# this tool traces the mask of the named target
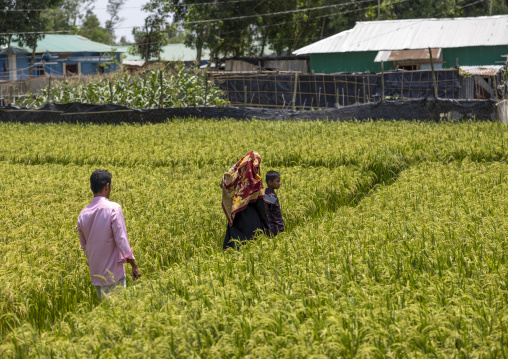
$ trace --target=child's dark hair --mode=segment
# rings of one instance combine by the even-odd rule
[[[266,183],[268,183],[268,181],[272,181],[279,177],[281,177],[280,173],[279,173],[275,171],[268,171],[266,174]]]

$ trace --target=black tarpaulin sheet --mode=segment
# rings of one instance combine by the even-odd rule
[[[451,119],[449,115],[454,112],[453,119],[466,119],[491,120],[496,109],[495,101],[491,100],[418,99],[412,100],[384,101],[329,109],[296,111],[292,110],[239,107],[196,107],[141,110],[114,105],[94,105],[77,103],[59,104],[50,103],[39,109],[31,109],[12,107],[0,107],[0,121],[5,122],[61,123],[59,122],[76,123],[116,124],[127,123],[159,123],[178,118],[234,119],[241,120],[255,119],[272,120],[304,120],[315,121],[322,120],[339,121],[362,120],[372,119],[377,120],[385,119],[433,121]]]
[[[233,106],[238,104],[271,107],[295,107],[300,109],[331,108],[337,105],[344,106],[378,101],[382,99],[391,98],[419,99],[433,96],[433,86],[432,71],[396,71],[384,73],[384,96],[381,96],[382,88],[381,74],[365,73],[345,73],[329,75],[304,74],[222,74],[214,78],[221,90],[225,92],[228,99]],[[436,82],[438,89],[438,97],[454,99],[458,97],[460,84],[458,70],[435,70]]]
[[[433,97],[433,85],[432,70],[427,71],[397,71],[384,73],[384,98],[388,97],[411,98],[417,99],[420,98]],[[447,70],[443,71],[435,71],[436,82],[438,90],[438,98],[445,98],[454,99],[458,97],[460,83],[458,70]],[[376,82],[376,97],[380,98],[382,89],[381,74],[377,74],[379,75]]]

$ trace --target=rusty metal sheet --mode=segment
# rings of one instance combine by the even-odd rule
[[[428,49],[416,49],[412,50],[403,50],[383,51],[379,51],[374,61],[374,62],[391,61],[414,61],[421,62],[429,59],[429,53]],[[441,57],[441,48],[432,48],[431,51],[433,60],[438,61]]]
[[[504,66],[500,65],[486,65],[484,66],[460,66],[460,73],[464,75],[482,76],[486,77],[490,77],[494,76],[500,72]]]

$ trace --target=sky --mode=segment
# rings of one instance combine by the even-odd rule
[[[135,26],[140,26],[144,25],[144,20],[148,13],[141,10],[141,7],[149,1],[147,0],[127,0],[120,12],[120,18],[124,19],[116,26],[118,27],[115,31],[116,39],[119,40],[122,36],[126,37],[128,41],[134,41],[132,33],[132,28]],[[105,26],[105,22],[109,19],[109,15],[106,10],[107,0],[96,0],[95,5],[94,12],[97,16],[103,27]]]

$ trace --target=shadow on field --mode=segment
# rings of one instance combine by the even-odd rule
[[[309,199],[312,203],[308,206],[303,215],[289,216],[285,218],[287,230],[290,231],[297,226],[304,225],[309,218],[337,211],[340,207],[355,207],[359,205],[363,199],[372,194],[379,188],[383,186],[389,186],[395,183],[399,178],[401,173],[409,167],[398,165],[386,165],[375,163],[362,169],[365,176],[363,176],[351,186],[341,187],[334,189],[327,187],[316,190]]]

